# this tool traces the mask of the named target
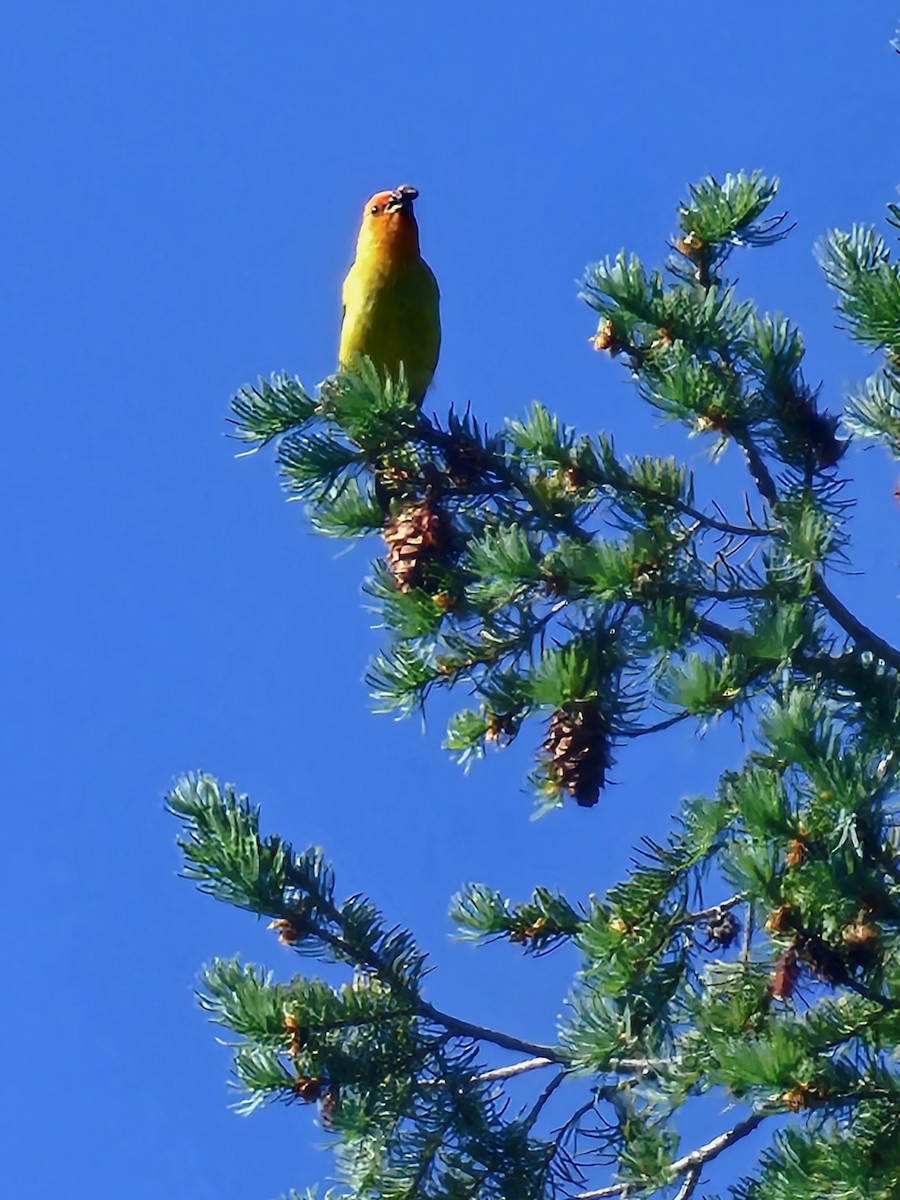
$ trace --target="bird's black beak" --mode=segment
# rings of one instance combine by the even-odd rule
[[[385,207],[385,212],[411,212],[413,202],[418,196],[418,190],[410,185],[402,185],[392,191],[388,202]]]

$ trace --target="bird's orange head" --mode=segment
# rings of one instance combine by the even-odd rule
[[[418,195],[417,189],[405,183],[391,191],[382,191],[372,196],[365,207],[357,245],[357,258],[373,255],[390,260],[399,260],[419,257],[419,239],[417,223],[413,211],[413,203]]]

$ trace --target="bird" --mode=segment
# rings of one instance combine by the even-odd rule
[[[441,340],[439,288],[434,274],[421,255],[418,228],[412,205],[420,193],[406,183],[390,191],[381,191],[372,196],[364,208],[354,261],[344,281],[342,290],[343,308],[339,353],[339,370],[353,370],[360,357],[369,357],[382,375],[397,378],[402,364],[412,403],[420,407],[437,366]]]

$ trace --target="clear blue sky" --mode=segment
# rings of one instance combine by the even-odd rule
[[[371,192],[409,180],[419,188],[423,247],[443,287],[444,349],[432,407],[471,404],[494,425],[538,398],[583,429],[610,429],[626,450],[679,449],[703,472],[703,449],[642,411],[619,367],[588,349],[592,315],[575,297],[584,264],[625,246],[659,262],[684,184],[705,174],[758,167],[777,175],[797,230],[781,249],[749,254],[739,265],[742,289],[799,320],[807,335],[810,371],[830,408],[869,364],[838,332],[811,246],[828,227],[879,219],[898,182],[900,63],[889,49],[896,14],[889,5],[759,3],[748,6],[522,2],[423,4],[175,2],[29,3],[7,6],[0,41],[4,418],[0,509],[4,514],[3,759],[7,809],[3,1011],[5,1191],[24,1200],[47,1196],[265,1200],[326,1174],[310,1112],[292,1107],[241,1119],[228,1110],[227,1056],[194,1006],[190,988],[203,959],[238,952],[288,972],[293,962],[252,920],[198,896],[181,880],[161,794],[181,771],[202,766],[250,792],[270,829],[327,848],[343,891],[365,890],[435,952],[430,997],[441,1006],[533,1038],[551,1038],[572,959],[521,961],[510,947],[476,952],[448,941],[447,898],[466,879],[486,880],[522,898],[536,882],[565,886],[575,900],[618,879],[640,834],[661,835],[682,793],[708,788],[733,746],[680,733],[622,755],[614,787],[595,811],[566,810],[534,824],[522,789],[526,746],[464,775],[440,752],[441,721],[396,723],[370,715],[361,672],[377,641],[358,593],[368,556],[309,536],[299,507],[284,504],[264,456],[236,461],[224,433],[228,396],[244,381],[285,368],[313,385],[335,366],[340,282],[349,264],[359,209]],[[854,450],[857,564],[874,570],[834,585],[888,635],[896,628],[898,558],[894,468],[879,455]],[[731,450],[720,472],[732,479],[740,466]]]

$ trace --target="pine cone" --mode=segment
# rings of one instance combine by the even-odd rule
[[[573,797],[580,806],[591,807],[598,802],[600,792],[605,784],[606,772],[612,762],[606,723],[595,702],[565,705],[553,714],[542,750],[548,760],[548,775],[559,787]]]
[[[440,561],[447,548],[447,529],[442,514],[429,499],[406,506],[389,521],[383,533],[388,548],[387,559],[388,570],[395,580],[399,591],[404,592],[427,585],[428,565]]]
[[[443,452],[448,474],[455,485],[460,488],[465,488],[481,476],[484,466],[484,452],[478,444],[473,442],[460,442],[454,441],[447,445]]]
[[[819,469],[824,470],[837,464],[847,450],[849,439],[841,439],[836,436],[839,419],[826,412],[818,412],[815,397],[801,392],[791,392],[779,399],[782,412],[796,435],[805,443],[807,450],[811,452]]]
[[[718,909],[705,923],[705,930],[707,937],[707,945],[726,949],[730,947],[740,932],[740,924],[731,911]]]
[[[798,952],[801,958],[820,979],[831,984],[844,983],[848,976],[847,967],[841,953],[817,934],[798,937]]]

